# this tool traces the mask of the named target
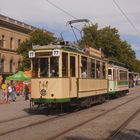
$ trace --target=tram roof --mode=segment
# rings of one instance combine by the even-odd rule
[[[65,45],[57,44],[51,44],[47,45],[42,45],[44,46],[36,45],[32,46],[32,49],[36,51],[39,50],[49,50],[60,49],[73,52],[78,53],[84,54],[85,55],[92,56],[100,58],[102,57],[102,53],[101,50],[99,50],[89,47],[83,49],[78,46],[79,45],[73,44],[63,44]]]

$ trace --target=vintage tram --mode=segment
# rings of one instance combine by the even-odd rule
[[[32,76],[31,83],[31,108],[32,104],[41,105],[41,104],[49,107],[53,106],[57,106],[76,105],[82,107],[88,107],[95,103],[100,102],[104,102],[108,95],[115,95],[119,93],[126,93],[128,90],[128,70],[123,67],[107,61],[103,56],[101,50],[97,50],[92,48],[86,48],[85,50],[81,49],[75,45],[67,43],[62,45],[58,44],[54,45],[55,44],[51,44],[44,46],[33,46],[33,50],[29,52],[31,59]]]
[[[75,45],[67,43],[62,45],[54,45],[52,44],[44,46],[33,46],[33,50],[29,52],[31,57],[31,61],[33,76],[31,80],[31,103],[39,104],[43,104],[49,106],[53,105],[75,104],[81,106],[89,106],[96,102],[103,102],[107,96],[108,90],[108,68],[107,61],[103,58],[101,50],[97,50],[92,48],[88,48],[84,51]]]

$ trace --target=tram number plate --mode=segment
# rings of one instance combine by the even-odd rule
[[[35,52],[33,51],[29,51],[28,54],[29,58],[34,58],[35,56]]]
[[[53,56],[57,57],[60,56],[60,50],[59,49],[55,49],[54,51],[53,49]]]

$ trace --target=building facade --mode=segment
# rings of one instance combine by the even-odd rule
[[[2,15],[0,15],[0,76],[2,76],[4,77],[11,74],[15,73],[18,69],[22,62],[22,58],[20,54],[19,56],[16,51],[16,50],[24,40],[25,40],[29,37],[28,33],[29,33],[36,28],[35,27],[28,25],[24,23],[10,18]]]

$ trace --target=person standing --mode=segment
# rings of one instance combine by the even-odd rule
[[[11,83],[8,83],[7,90],[7,98],[8,100],[10,96],[11,97],[12,92],[12,88]]]
[[[2,88],[4,96],[4,101],[7,102],[8,101],[7,96],[7,92],[8,92],[7,90],[7,86],[5,82],[2,84]]]
[[[29,100],[29,89],[27,83],[26,83],[24,87],[24,91],[25,101],[28,100]]]
[[[82,78],[87,78],[87,74],[86,71],[83,71],[82,74]]]

